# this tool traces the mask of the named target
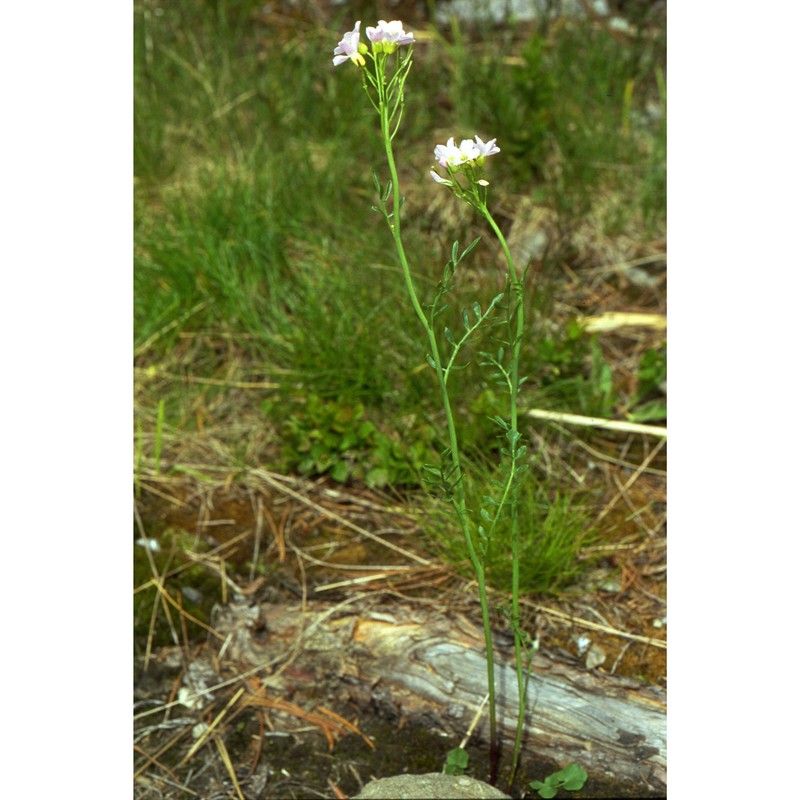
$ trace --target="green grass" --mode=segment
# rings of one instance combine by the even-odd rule
[[[438,405],[422,343],[383,222],[370,208],[374,201],[373,168],[386,181],[375,118],[351,64],[333,70],[330,52],[353,20],[343,16],[326,29],[314,17],[266,26],[256,21],[261,2],[176,0],[158,14],[149,3],[135,6],[135,341],[139,366],[166,364],[191,376],[226,377],[235,357],[239,376],[273,382],[278,388],[264,400],[263,423],[276,431],[272,466],[374,485],[418,485],[420,465],[441,446],[431,431],[441,429]],[[504,155],[491,165],[497,203],[513,211],[515,197],[535,195],[558,212],[561,227],[575,226],[600,203],[605,233],[663,231],[665,214],[665,122],[651,111],[664,106],[664,42],[648,37],[625,47],[594,27],[572,23],[543,35],[515,30],[434,31],[419,45],[408,87],[408,106],[396,144],[409,205],[405,226],[408,255],[420,282],[431,297],[455,233],[464,243],[485,232],[463,211],[448,224],[427,209],[432,146],[450,136],[497,136]],[[599,353],[579,332],[536,324],[521,356],[528,376],[522,402],[595,415],[623,407]],[[570,554],[584,520],[565,497],[534,488],[523,500],[530,512],[529,541]],[[459,406],[468,456],[493,458],[496,446],[487,417],[494,413],[491,387],[474,367],[458,375]],[[144,405],[177,426],[192,429],[199,405],[224,403],[208,387],[160,384]],[[455,321],[462,306],[495,294],[496,250],[483,241],[471,256],[466,275],[449,299]],[[530,290],[529,305],[546,312],[551,305],[544,274]],[[529,586],[541,586],[570,569],[555,558],[553,571],[526,577]],[[211,345],[223,335],[236,345],[226,349]],[[241,410],[233,399],[224,412],[233,417]],[[342,449],[342,426],[350,432]]]
[[[665,168],[666,156],[666,132],[663,40],[647,38],[633,45],[622,45],[601,28],[571,22],[546,36],[533,35],[521,43],[508,43],[508,36],[498,32],[494,47],[464,38],[458,26],[453,27],[451,42],[441,42],[451,61],[453,120],[460,129],[502,133],[504,158],[502,181],[509,191],[524,191],[531,181],[537,181],[547,202],[572,222],[586,215],[597,202],[598,190],[614,196],[618,204],[606,221],[612,233],[622,220],[641,214],[655,228],[666,214]]]
[[[575,495],[550,490],[541,480],[525,480],[520,486],[520,588],[523,593],[559,593],[575,581],[589,563],[578,558],[583,548],[597,541],[597,534],[592,530],[589,510]],[[458,525],[449,506],[431,497],[428,515],[427,530],[438,553],[447,560],[464,566],[465,575],[469,573],[463,541],[452,533]],[[506,591],[511,582],[511,526],[508,519],[500,521],[493,534],[486,556],[486,570],[488,583],[501,591]],[[484,497],[498,494],[495,480],[500,478],[492,464],[485,461],[470,464],[471,469],[465,479],[469,508],[475,512],[482,508],[491,508]]]

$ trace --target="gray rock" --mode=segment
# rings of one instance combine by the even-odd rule
[[[453,800],[489,798],[509,798],[506,794],[484,782],[465,776],[452,776],[435,773],[420,775],[402,775],[374,780],[366,785],[353,800],[367,800],[371,798],[387,800]]]

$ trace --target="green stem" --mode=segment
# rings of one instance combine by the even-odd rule
[[[409,297],[416,314],[425,329],[441,392],[442,402],[446,416],[451,461],[456,477],[454,494],[451,501],[460,523],[470,562],[477,579],[486,648],[487,674],[489,697],[490,749],[490,779],[492,783],[496,782],[499,752],[497,737],[493,644],[484,566],[472,537],[466,503],[465,489],[461,477],[460,453],[454,415],[446,384],[446,379],[432,323],[425,315],[416,292],[402,241],[400,217],[401,195],[397,171],[392,146],[393,134],[385,89],[379,89],[379,105],[382,134],[393,191],[393,206],[391,215],[387,216],[402,269]],[[380,78],[378,86],[383,87]]]
[[[526,689],[523,661],[519,598],[520,590],[520,546],[518,500],[518,487],[515,474],[517,461],[515,453],[519,436],[518,423],[519,365],[524,329],[524,309],[523,284],[517,272],[506,239],[482,199],[479,207],[499,241],[507,263],[509,283],[516,302],[510,309],[509,324],[512,317],[516,317],[516,329],[513,335],[512,357],[510,375],[510,403],[509,416],[513,442],[511,446],[511,479],[512,483],[511,506],[512,586],[512,629],[514,633],[514,642],[519,702],[516,734],[511,771],[508,783],[510,789],[517,769],[525,723]]]

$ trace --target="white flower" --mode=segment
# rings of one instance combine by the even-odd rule
[[[477,134],[473,140],[462,140],[460,145],[456,146],[454,137],[450,137],[445,145],[435,145],[434,154],[440,166],[446,169],[451,178],[466,165],[470,165],[470,179],[476,181],[479,186],[485,187],[490,184],[480,176],[482,167],[487,157],[500,152],[500,148],[496,147],[496,138],[485,142]],[[433,168],[430,174],[436,182],[453,187],[454,182],[441,177]],[[477,174],[472,166],[477,167]]]
[[[406,32],[403,27],[403,23],[399,20],[395,20],[388,22],[381,19],[376,27],[367,27],[366,32],[368,37],[373,44],[375,52],[381,52],[392,53],[399,46],[413,44],[415,41],[413,33]]]
[[[496,138],[494,138],[485,143],[476,134],[475,138],[476,146],[479,151],[480,156],[483,157],[489,156],[500,152],[500,148],[496,147]]]
[[[342,39],[334,50],[333,65],[337,66],[347,61],[348,59],[353,61],[358,66],[364,66],[366,62],[361,52],[359,52],[360,34],[360,20],[355,23],[354,30],[344,34]]]
[[[472,140],[463,140],[458,148],[455,144],[454,137],[450,137],[445,145],[437,145],[434,150],[434,155],[437,159],[442,167],[448,167],[456,168],[480,156],[480,152]]]

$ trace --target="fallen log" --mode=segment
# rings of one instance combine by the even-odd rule
[[[299,606],[231,604],[217,611],[214,628],[228,638],[224,658],[254,666],[266,665],[264,684],[284,693],[335,685],[338,692],[361,704],[379,704],[411,723],[424,719],[426,725],[436,724],[459,738],[465,733],[486,692],[486,668],[482,630],[469,619],[423,606],[405,607],[379,605],[375,597],[354,596],[336,606],[310,602],[303,612]],[[549,760],[562,766],[575,760],[593,776],[639,788],[643,797],[666,794],[666,700],[664,690],[593,670],[543,649],[533,659],[528,692],[523,757]],[[495,648],[498,724],[505,742],[513,742],[516,729],[517,687],[512,646],[500,640]],[[485,714],[474,735],[486,740],[488,725]]]

